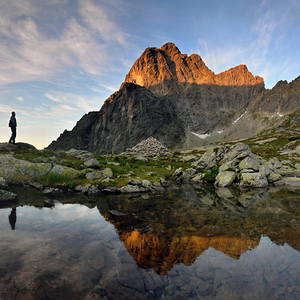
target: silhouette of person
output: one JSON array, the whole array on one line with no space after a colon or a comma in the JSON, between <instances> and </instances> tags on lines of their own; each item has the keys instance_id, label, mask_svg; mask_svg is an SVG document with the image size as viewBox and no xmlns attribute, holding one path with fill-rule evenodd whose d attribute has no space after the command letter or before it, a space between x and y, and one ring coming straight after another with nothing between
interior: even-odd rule
<instances>
[{"instance_id":1,"label":"silhouette of person","mask_svg":"<svg viewBox=\"0 0 300 300\"><path fill-rule=\"evenodd\" d=\"M8 215L10 226L11 224L11 229L14 230L15 230L15 226L17 218L16 213L16 208L12 208L12 210L9 216Z\"/></svg>"},{"instance_id":2,"label":"silhouette of person","mask_svg":"<svg viewBox=\"0 0 300 300\"><path fill-rule=\"evenodd\" d=\"M11 137L9 141L9 143L11 143L15 144L16 133L17 123L15 116L16 115L13 111L9 122L9 126L11 129L12 133Z\"/></svg>"}]
</instances>

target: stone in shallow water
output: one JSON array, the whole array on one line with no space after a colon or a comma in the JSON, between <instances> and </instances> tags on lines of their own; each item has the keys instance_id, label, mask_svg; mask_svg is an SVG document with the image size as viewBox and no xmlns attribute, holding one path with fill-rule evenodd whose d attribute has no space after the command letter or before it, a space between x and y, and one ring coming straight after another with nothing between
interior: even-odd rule
<instances>
[{"instance_id":1,"label":"stone in shallow water","mask_svg":"<svg viewBox=\"0 0 300 300\"><path fill-rule=\"evenodd\" d=\"M0 190L0 201L13 201L17 199L17 194L14 194L14 193L3 190Z\"/></svg>"}]
</instances>

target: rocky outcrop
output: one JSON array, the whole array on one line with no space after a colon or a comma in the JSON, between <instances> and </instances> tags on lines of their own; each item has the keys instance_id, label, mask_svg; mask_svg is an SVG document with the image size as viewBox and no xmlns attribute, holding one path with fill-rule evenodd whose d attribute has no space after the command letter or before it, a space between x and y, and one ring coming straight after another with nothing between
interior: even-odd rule
<instances>
[{"instance_id":1,"label":"rocky outcrop","mask_svg":"<svg viewBox=\"0 0 300 300\"><path fill-rule=\"evenodd\" d=\"M22 183L27 183L48 174L52 168L52 164L48 163L32 163L25 160L21 160L17 159L10 155L0 155L0 177L2 177L9 183L17 184Z\"/></svg>"},{"instance_id":2,"label":"rocky outcrop","mask_svg":"<svg viewBox=\"0 0 300 300\"><path fill-rule=\"evenodd\" d=\"M249 146L241 143L217 147L207 151L196 161L192 163L193 169L188 169L184 171L182 168L178 168L173 174L173 178L177 181L189 181L195 183L199 183L207 181L214 181L215 187L226 187L234 185L242 188L249 187L261 188L270 185L283 185L296 187L300 187L300 172L292 168L288 165L283 165L277 158L273 158L268 161L262 159L253 154Z\"/></svg>"}]
</instances>

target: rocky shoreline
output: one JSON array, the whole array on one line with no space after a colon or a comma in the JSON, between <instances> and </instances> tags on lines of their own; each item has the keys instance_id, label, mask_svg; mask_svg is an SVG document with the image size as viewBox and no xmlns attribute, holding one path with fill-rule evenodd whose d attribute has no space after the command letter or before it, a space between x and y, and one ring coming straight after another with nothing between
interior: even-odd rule
<instances>
[{"instance_id":1,"label":"rocky shoreline","mask_svg":"<svg viewBox=\"0 0 300 300\"><path fill-rule=\"evenodd\" d=\"M213 148L212 147L202 154L183 151L174 158L175 154L158 141L151 137L132 148L121 154L122 158L126 159L123 165L130 166L132 161L138 162L139 166L148 165L150 157L154 162L164 161L164 169L169 171L169 176L152 172L145 172L149 179L142 178L136 174L134 167L126 174L120 174L121 163L115 162L120 160L118 156L106 158L106 167L101 166L99 157L87 151L72 149L66 152L56 152L51 156L45 156L43 151L39 152L31 145L19 143L15 146L4 143L0 145L0 150L5 150L9 153L0 154L0 201L15 201L17 196L9 191L9 185L21 185L27 187L34 187L51 198L61 196L67 193L82 193L92 197L96 197L102 194L113 193L133 193L160 192L173 183L213 184L217 187L256 188L271 186L281 186L300 187L300 163L293 164L288 160L280 161L275 157L267 160L253 154L249 146L241 142L231 145L219 145ZM19 149L23 154L32 151L38 152L33 159L27 160L16 155ZM61 179L61 183L49 184L41 184L41 178L48 178L57 177ZM68 158L75 159L79 168L69 166ZM115 183L122 179L121 186ZM177 165L184 165L175 169L175 161ZM118 174L113 173L114 168Z\"/></svg>"}]
</instances>

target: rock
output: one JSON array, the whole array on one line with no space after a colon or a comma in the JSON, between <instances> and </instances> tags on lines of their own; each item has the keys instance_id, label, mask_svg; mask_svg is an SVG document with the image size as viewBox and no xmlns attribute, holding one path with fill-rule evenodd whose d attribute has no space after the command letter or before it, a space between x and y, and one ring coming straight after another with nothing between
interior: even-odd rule
<instances>
[{"instance_id":1,"label":"rock","mask_svg":"<svg viewBox=\"0 0 300 300\"><path fill-rule=\"evenodd\" d=\"M215 150L209 150L205 152L200 159L192 164L192 165L197 167L195 168L199 171L203 171L207 169L209 170L210 169L217 165L217 160L216 162L217 154Z\"/></svg>"},{"instance_id":2,"label":"rock","mask_svg":"<svg viewBox=\"0 0 300 300\"><path fill-rule=\"evenodd\" d=\"M239 185L242 187L264 187L268 185L268 183L267 179L265 175L261 173L241 173L241 181Z\"/></svg>"},{"instance_id":3,"label":"rock","mask_svg":"<svg viewBox=\"0 0 300 300\"><path fill-rule=\"evenodd\" d=\"M93 159L93 154L88 151L84 150L71 149L66 152L67 157L68 156L73 156L80 159L84 160L88 160Z\"/></svg>"},{"instance_id":4,"label":"rock","mask_svg":"<svg viewBox=\"0 0 300 300\"><path fill-rule=\"evenodd\" d=\"M75 187L75 191L78 192L83 192L81 191L85 188L84 187L83 185L79 185Z\"/></svg>"},{"instance_id":5,"label":"rock","mask_svg":"<svg viewBox=\"0 0 300 300\"><path fill-rule=\"evenodd\" d=\"M239 164L239 169L241 170L246 169L250 169L254 171L259 171L259 167L260 167L258 163L254 159L250 157L246 157L246 158L242 160Z\"/></svg>"},{"instance_id":6,"label":"rock","mask_svg":"<svg viewBox=\"0 0 300 300\"><path fill-rule=\"evenodd\" d=\"M88 195L91 196L96 196L100 194L101 193L97 186L93 185L91 185L88 190Z\"/></svg>"},{"instance_id":7,"label":"rock","mask_svg":"<svg viewBox=\"0 0 300 300\"><path fill-rule=\"evenodd\" d=\"M0 155L0 177L2 177L6 180L8 184L12 183L13 184L21 184L30 182L38 180L42 176L44 176L48 174L52 167L51 163L34 163L22 160L17 159L10 155Z\"/></svg>"},{"instance_id":8,"label":"rock","mask_svg":"<svg viewBox=\"0 0 300 300\"><path fill-rule=\"evenodd\" d=\"M85 184L87 185L84 185L82 190L80 191L83 193L87 194L89 190L89 188L93 185L89 184Z\"/></svg>"},{"instance_id":9,"label":"rock","mask_svg":"<svg viewBox=\"0 0 300 300\"><path fill-rule=\"evenodd\" d=\"M137 186L141 186L142 184L142 182L136 179L132 179L127 183L130 185Z\"/></svg>"},{"instance_id":10,"label":"rock","mask_svg":"<svg viewBox=\"0 0 300 300\"><path fill-rule=\"evenodd\" d=\"M183 171L181 166L180 168L176 169L172 176L174 176L172 177L176 180L181 180L181 178L183 174Z\"/></svg>"},{"instance_id":11,"label":"rock","mask_svg":"<svg viewBox=\"0 0 300 300\"><path fill-rule=\"evenodd\" d=\"M101 169L101 166L98 160L94 158L90 159L88 161L84 162L84 166L87 168Z\"/></svg>"},{"instance_id":12,"label":"rock","mask_svg":"<svg viewBox=\"0 0 300 300\"><path fill-rule=\"evenodd\" d=\"M225 171L223 172L219 172L219 173L216 178L215 185L217 186L224 187L231 186L234 181L236 177L236 176L235 172L231 171Z\"/></svg>"},{"instance_id":13,"label":"rock","mask_svg":"<svg viewBox=\"0 0 300 300\"><path fill-rule=\"evenodd\" d=\"M118 188L116 187L106 187L102 189L102 192L105 193L118 193L120 192Z\"/></svg>"},{"instance_id":14,"label":"rock","mask_svg":"<svg viewBox=\"0 0 300 300\"><path fill-rule=\"evenodd\" d=\"M102 176L105 178L113 178L114 174L113 176L113 171L109 168L104 168L106 169L102 170Z\"/></svg>"},{"instance_id":15,"label":"rock","mask_svg":"<svg viewBox=\"0 0 300 300\"><path fill-rule=\"evenodd\" d=\"M55 202L52 200L45 200L44 203L44 207L49 208L53 208L55 206Z\"/></svg>"},{"instance_id":16,"label":"rock","mask_svg":"<svg viewBox=\"0 0 300 300\"><path fill-rule=\"evenodd\" d=\"M73 179L79 176L80 172L72 168L59 165L55 165L51 170L49 173L50 174L56 174L68 177L68 178Z\"/></svg>"},{"instance_id":17,"label":"rock","mask_svg":"<svg viewBox=\"0 0 300 300\"><path fill-rule=\"evenodd\" d=\"M271 174L271 172L270 168L266 165L262 165L261 167L260 165L259 172L263 174L267 177Z\"/></svg>"},{"instance_id":18,"label":"rock","mask_svg":"<svg viewBox=\"0 0 300 300\"><path fill-rule=\"evenodd\" d=\"M189 154L191 155L181 156L181 160L184 162L192 162L198 160L199 157L193 154Z\"/></svg>"},{"instance_id":19,"label":"rock","mask_svg":"<svg viewBox=\"0 0 300 300\"><path fill-rule=\"evenodd\" d=\"M146 188L150 188L152 185L152 183L151 182L147 180L143 180L142 183L142 187Z\"/></svg>"},{"instance_id":20,"label":"rock","mask_svg":"<svg viewBox=\"0 0 300 300\"><path fill-rule=\"evenodd\" d=\"M125 214L116 210L109 210L109 211L112 215L119 216L125 216Z\"/></svg>"},{"instance_id":21,"label":"rock","mask_svg":"<svg viewBox=\"0 0 300 300\"><path fill-rule=\"evenodd\" d=\"M282 166L281 162L275 157L272 158L268 161L276 168L278 168Z\"/></svg>"},{"instance_id":22,"label":"rock","mask_svg":"<svg viewBox=\"0 0 300 300\"><path fill-rule=\"evenodd\" d=\"M234 160L235 159L243 160L241 159L245 158L251 154L249 153L252 153L250 148L249 146L242 143L238 143L234 145L229 147L222 160L221 159L221 164L225 164L224 163Z\"/></svg>"},{"instance_id":23,"label":"rock","mask_svg":"<svg viewBox=\"0 0 300 300\"><path fill-rule=\"evenodd\" d=\"M204 173L200 173L202 174L198 174L192 178L191 177L191 182L194 183L203 183L203 179L205 175Z\"/></svg>"},{"instance_id":24,"label":"rock","mask_svg":"<svg viewBox=\"0 0 300 300\"><path fill-rule=\"evenodd\" d=\"M145 192L150 190L147 188L142 187L138 185L126 185L128 186L124 186L120 188L119 187L119 191L122 193L132 193Z\"/></svg>"},{"instance_id":25,"label":"rock","mask_svg":"<svg viewBox=\"0 0 300 300\"><path fill-rule=\"evenodd\" d=\"M237 169L240 162L238 159L233 159L235 160L231 160L224 163L219 167L219 171L221 172L230 170L232 171Z\"/></svg>"},{"instance_id":26,"label":"rock","mask_svg":"<svg viewBox=\"0 0 300 300\"><path fill-rule=\"evenodd\" d=\"M17 194L7 191L3 190L0 190L0 201L4 201L6 202L13 201L17 200Z\"/></svg>"},{"instance_id":27,"label":"rock","mask_svg":"<svg viewBox=\"0 0 300 300\"><path fill-rule=\"evenodd\" d=\"M50 197L58 197L63 195L63 191L57 188L48 188L44 190L43 191L42 193Z\"/></svg>"},{"instance_id":28,"label":"rock","mask_svg":"<svg viewBox=\"0 0 300 300\"><path fill-rule=\"evenodd\" d=\"M298 163L296 163L295 166L296 169L299 170L300 170L300 164Z\"/></svg>"},{"instance_id":29,"label":"rock","mask_svg":"<svg viewBox=\"0 0 300 300\"><path fill-rule=\"evenodd\" d=\"M7 181L2 177L0 177L0 189L3 190L3 189L6 190L9 188Z\"/></svg>"},{"instance_id":30,"label":"rock","mask_svg":"<svg viewBox=\"0 0 300 300\"><path fill-rule=\"evenodd\" d=\"M270 176L267 176L268 181L269 183L273 183L277 181L280 181L282 178L283 177L279 174L272 171L271 171L269 175Z\"/></svg>"},{"instance_id":31,"label":"rock","mask_svg":"<svg viewBox=\"0 0 300 300\"><path fill-rule=\"evenodd\" d=\"M102 171L99 170L99 171L90 172L86 173L86 179L91 180L93 180L103 178L103 175Z\"/></svg>"},{"instance_id":32,"label":"rock","mask_svg":"<svg viewBox=\"0 0 300 300\"><path fill-rule=\"evenodd\" d=\"M300 178L294 177L285 177L282 179L285 185L285 186L296 187L300 187Z\"/></svg>"},{"instance_id":33,"label":"rock","mask_svg":"<svg viewBox=\"0 0 300 300\"><path fill-rule=\"evenodd\" d=\"M191 168L186 170L185 170L182 175L181 178L183 180L189 181L196 173L197 171L195 169Z\"/></svg>"}]
</instances>

